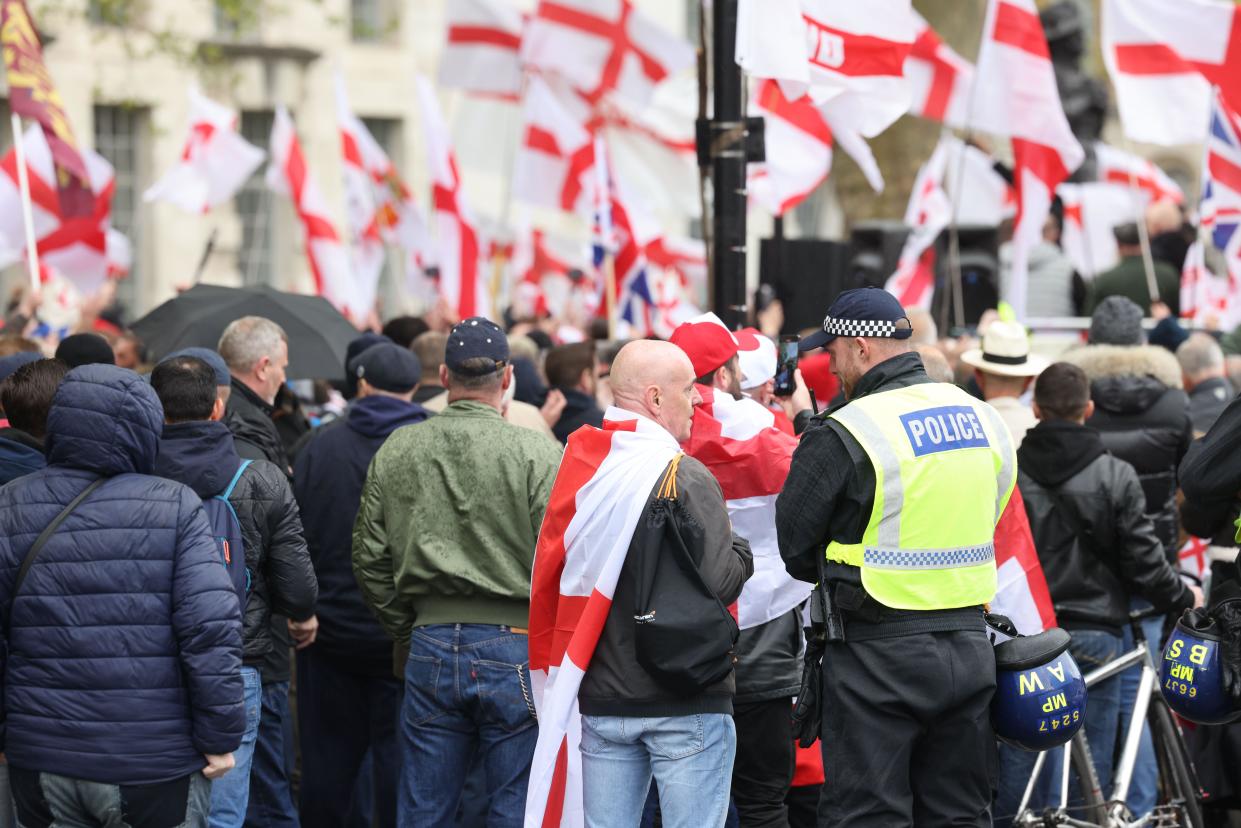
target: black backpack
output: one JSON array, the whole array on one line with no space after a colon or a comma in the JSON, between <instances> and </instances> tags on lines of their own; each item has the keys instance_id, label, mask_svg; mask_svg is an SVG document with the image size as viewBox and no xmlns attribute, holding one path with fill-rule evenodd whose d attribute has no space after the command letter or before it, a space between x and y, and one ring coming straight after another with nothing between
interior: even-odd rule
<instances>
[{"instance_id":1,"label":"black backpack","mask_svg":"<svg viewBox=\"0 0 1241 828\"><path fill-rule=\"evenodd\" d=\"M725 678L734 667L733 649L739 636L738 623L704 581L698 569L704 553L705 534L703 528L677 498L676 473L681 454L671 461L652 505L638 525L631 550L636 582L634 615L636 657L639 664L661 685L680 696L692 696Z\"/></svg>"}]
</instances>

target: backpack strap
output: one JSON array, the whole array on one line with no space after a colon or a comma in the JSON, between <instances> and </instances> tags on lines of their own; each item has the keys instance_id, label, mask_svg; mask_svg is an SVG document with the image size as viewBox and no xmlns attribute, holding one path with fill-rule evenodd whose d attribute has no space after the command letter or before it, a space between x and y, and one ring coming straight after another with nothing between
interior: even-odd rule
<instances>
[{"instance_id":1,"label":"backpack strap","mask_svg":"<svg viewBox=\"0 0 1241 828\"><path fill-rule=\"evenodd\" d=\"M227 502L246 469L253 461L248 459L242 461L239 467L227 487L217 496Z\"/></svg>"}]
</instances>

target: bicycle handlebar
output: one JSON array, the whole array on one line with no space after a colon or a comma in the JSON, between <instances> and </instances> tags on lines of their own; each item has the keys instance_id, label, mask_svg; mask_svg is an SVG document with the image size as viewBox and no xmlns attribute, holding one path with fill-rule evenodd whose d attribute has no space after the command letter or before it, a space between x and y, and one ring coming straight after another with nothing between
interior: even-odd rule
<instances>
[{"instance_id":1,"label":"bicycle handlebar","mask_svg":"<svg viewBox=\"0 0 1241 828\"><path fill-rule=\"evenodd\" d=\"M1153 607L1149 607L1145 609L1129 612L1129 620L1134 623L1154 617L1164 615L1164 612Z\"/></svg>"}]
</instances>

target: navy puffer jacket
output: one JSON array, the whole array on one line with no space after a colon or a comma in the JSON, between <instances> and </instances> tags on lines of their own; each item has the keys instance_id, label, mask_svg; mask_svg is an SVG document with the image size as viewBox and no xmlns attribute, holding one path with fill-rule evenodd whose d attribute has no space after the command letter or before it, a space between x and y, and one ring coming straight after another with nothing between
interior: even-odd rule
<instances>
[{"instance_id":1,"label":"navy puffer jacket","mask_svg":"<svg viewBox=\"0 0 1241 828\"><path fill-rule=\"evenodd\" d=\"M0 746L13 766L111 784L147 784L180 777L204 768L203 754L224 754L239 747L245 724L241 662L240 609L197 495L183 485L151 475L163 422L162 408L152 389L133 372L113 366L89 365L71 371L58 389L48 421L48 467L0 488L0 619L11 617L0 643L0 673L4 690L0 716ZM31 568L15 601L12 590L22 561L38 535L77 494L99 476L107 478L60 526Z\"/></svg>"}]
</instances>

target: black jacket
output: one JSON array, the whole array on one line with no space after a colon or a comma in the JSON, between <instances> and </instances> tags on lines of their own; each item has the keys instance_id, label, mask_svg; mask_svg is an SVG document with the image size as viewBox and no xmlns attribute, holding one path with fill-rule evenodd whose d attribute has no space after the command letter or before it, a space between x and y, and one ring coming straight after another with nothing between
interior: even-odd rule
<instances>
[{"instance_id":1,"label":"black jacket","mask_svg":"<svg viewBox=\"0 0 1241 828\"><path fill-rule=\"evenodd\" d=\"M1208 431L1237 394L1228 379L1221 377L1207 379L1195 386L1189 393L1189 409L1195 435L1200 436Z\"/></svg>"},{"instance_id":2,"label":"black jacket","mask_svg":"<svg viewBox=\"0 0 1241 828\"><path fill-rule=\"evenodd\" d=\"M224 422L234 436L236 450L243 459L268 460L289 475L291 472L283 440L272 418L275 409L237 379L233 378ZM289 650L292 644L284 617L273 614L271 628L273 647L262 665L262 678L264 683L288 681L290 677Z\"/></svg>"},{"instance_id":3,"label":"black jacket","mask_svg":"<svg viewBox=\"0 0 1241 828\"><path fill-rule=\"evenodd\" d=\"M236 438L236 450L242 458L267 460L288 473L289 465L284 443L272 418L275 409L237 379L233 377L224 422Z\"/></svg>"},{"instance_id":4,"label":"black jacket","mask_svg":"<svg viewBox=\"0 0 1241 828\"><path fill-rule=\"evenodd\" d=\"M271 463L257 459L246 468L229 498L240 524L247 569L251 578L243 623L244 664L258 667L272 651L271 618L274 613L302 622L314 615L318 589L291 488L283 473ZM196 421L164 426L154 473L189 486L203 501L224 491L241 463L232 435L222 422Z\"/></svg>"},{"instance_id":5,"label":"black jacket","mask_svg":"<svg viewBox=\"0 0 1241 828\"><path fill-rule=\"evenodd\" d=\"M552 429L555 436L561 443L566 443L569 435L585 424L598 428L602 426L603 414L594 397L573 388L560 387L559 389L564 395L566 404L559 420Z\"/></svg>"},{"instance_id":6,"label":"black jacket","mask_svg":"<svg viewBox=\"0 0 1241 828\"><path fill-rule=\"evenodd\" d=\"M351 566L352 531L370 461L389 435L400 427L422 422L431 415L419 405L383 396L372 396L353 401L345 417L315 431L295 457L293 489L299 506L320 591L317 611L321 626L314 648L359 674L387 677L392 675L392 642L364 602Z\"/></svg>"},{"instance_id":7,"label":"black jacket","mask_svg":"<svg viewBox=\"0 0 1241 828\"><path fill-rule=\"evenodd\" d=\"M1241 397L1231 402L1204 436L1193 443L1180 465L1181 487L1185 497L1182 507L1182 521L1187 531L1196 537L1215 538L1220 545L1231 545L1234 532L1235 504L1241 489L1241 464L1236 461L1241 455Z\"/></svg>"},{"instance_id":8,"label":"black jacket","mask_svg":"<svg viewBox=\"0 0 1241 828\"><path fill-rule=\"evenodd\" d=\"M1171 353L1156 346L1129 346L1091 345L1067 352L1062 358L1082 368L1091 382L1091 395L1097 409L1087 424L1101 433L1104 446L1112 455L1132 465L1139 475L1146 503L1146 511L1155 524L1157 534L1170 561L1175 561L1178 549L1177 469L1191 442L1193 430L1187 397L1181 388L1180 366Z\"/></svg>"},{"instance_id":9,"label":"black jacket","mask_svg":"<svg viewBox=\"0 0 1241 828\"><path fill-rule=\"evenodd\" d=\"M800 608L795 608L770 621L741 631L735 650L736 703L744 704L796 696L800 688L802 668L802 616Z\"/></svg>"},{"instance_id":10,"label":"black jacket","mask_svg":"<svg viewBox=\"0 0 1241 828\"><path fill-rule=\"evenodd\" d=\"M795 578L812 583L819 581L816 559L822 559L831 540L847 544L860 542L873 510L876 481L873 465L863 449L848 431L826 417L834 408L812 418L794 453L788 477L776 503L776 522L780 552L789 573ZM984 629L980 607L928 612L902 611L883 608L877 621L846 617L846 634L853 640L942 631ZM918 353L906 353L877 364L858 381L852 398L929 382ZM844 590L854 596L863 595L859 568L829 563L826 574L840 605ZM866 609L874 611L873 600Z\"/></svg>"},{"instance_id":11,"label":"black jacket","mask_svg":"<svg viewBox=\"0 0 1241 828\"><path fill-rule=\"evenodd\" d=\"M635 559L631 554L622 567L609 613L580 688L579 701L582 714L602 716L661 717L705 713L731 713L735 686L733 673L695 696L678 697L660 686L637 661L634 641ZM677 473L678 499L705 530L706 536L700 571L705 582L725 605L736 601L754 568L748 542L732 533L720 485L701 462L687 456L681 459ZM649 493L642 520L649 511L659 483Z\"/></svg>"},{"instance_id":12,"label":"black jacket","mask_svg":"<svg viewBox=\"0 0 1241 828\"><path fill-rule=\"evenodd\" d=\"M1058 622L1066 628L1092 627L1120 634L1127 621L1130 593L1143 597L1162 610L1172 612L1192 606L1192 595L1164 556L1163 547L1147 514L1138 476L1131 465L1108 454L1098 431L1074 423L1054 421L1043 422L1028 432L1018 452L1019 482L1034 540L1047 579Z\"/></svg>"}]
</instances>

